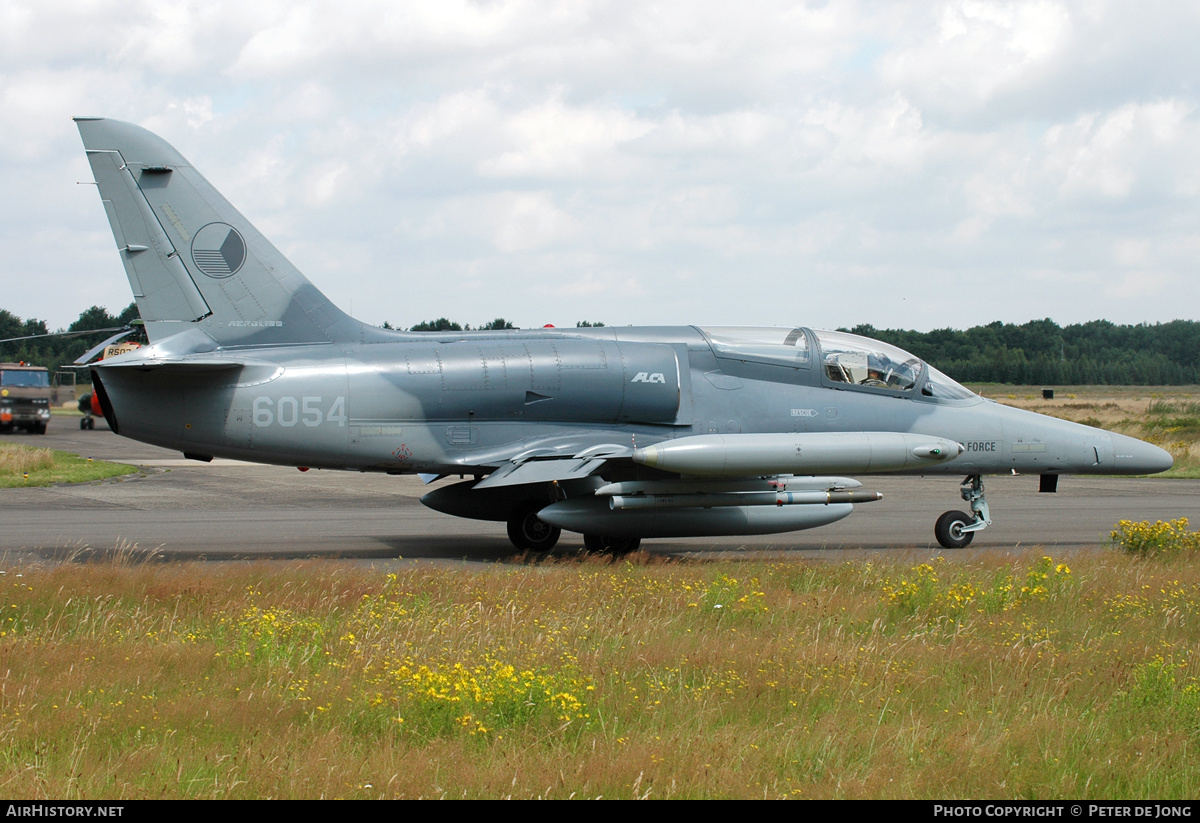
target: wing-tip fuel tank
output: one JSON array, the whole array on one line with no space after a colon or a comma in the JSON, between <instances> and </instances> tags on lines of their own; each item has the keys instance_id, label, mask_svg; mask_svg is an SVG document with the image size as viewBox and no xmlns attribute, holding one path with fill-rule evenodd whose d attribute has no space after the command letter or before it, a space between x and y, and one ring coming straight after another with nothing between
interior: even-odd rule
<instances>
[{"instance_id":1,"label":"wing-tip fuel tank","mask_svg":"<svg viewBox=\"0 0 1200 823\"><path fill-rule=\"evenodd\" d=\"M989 403L906 351L866 337L803 327L613 327L415 334L370 326L340 311L169 143L137 125L90 116L76 121L112 233L151 345L91 367L97 396L114 432L204 459L216 456L289 466L474 478L432 490L421 502L451 515L506 522L510 539L518 549L544 551L554 546L562 528L581 532L588 549L629 552L642 538L776 533L818 527L838 520L880 496L846 474L953 474L966 477L959 491L970 512L949 511L936 521L935 537L945 547L962 547L991 522L981 479L988 474L1017 472L1042 475L1041 490L1054 490L1058 474L1132 474L1162 471L1172 466L1168 452L1132 438Z\"/></svg>"}]
</instances>

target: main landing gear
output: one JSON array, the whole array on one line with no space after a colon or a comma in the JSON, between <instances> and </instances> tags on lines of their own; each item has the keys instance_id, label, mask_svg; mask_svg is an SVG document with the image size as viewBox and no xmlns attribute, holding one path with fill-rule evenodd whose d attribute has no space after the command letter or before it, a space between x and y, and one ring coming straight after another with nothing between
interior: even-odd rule
<instances>
[{"instance_id":1,"label":"main landing gear","mask_svg":"<svg viewBox=\"0 0 1200 823\"><path fill-rule=\"evenodd\" d=\"M990 516L981 475L971 475L966 477L960 487L961 496L970 506L971 514L953 510L945 512L939 517L935 526L935 535L940 545L948 549L964 548L970 543L975 532L982 530L991 524Z\"/></svg>"},{"instance_id":2,"label":"main landing gear","mask_svg":"<svg viewBox=\"0 0 1200 823\"><path fill-rule=\"evenodd\" d=\"M546 523L536 516L547 503L534 501L529 501L516 509L507 522L508 537L516 548L541 554L549 552L557 543L561 535L561 529ZM618 537L584 534L584 546L587 553L608 555L619 557L636 551L640 545L640 538Z\"/></svg>"},{"instance_id":3,"label":"main landing gear","mask_svg":"<svg viewBox=\"0 0 1200 823\"><path fill-rule=\"evenodd\" d=\"M514 513L507 522L508 537L516 548L541 553L549 552L557 543L561 534L561 529L541 521L536 515L546 503L530 502L517 508Z\"/></svg>"},{"instance_id":4,"label":"main landing gear","mask_svg":"<svg viewBox=\"0 0 1200 823\"><path fill-rule=\"evenodd\" d=\"M82 396L78 401L78 409L84 415L80 422L80 429L85 431L94 430L95 426L95 422L93 410L93 394L89 393Z\"/></svg>"}]
</instances>

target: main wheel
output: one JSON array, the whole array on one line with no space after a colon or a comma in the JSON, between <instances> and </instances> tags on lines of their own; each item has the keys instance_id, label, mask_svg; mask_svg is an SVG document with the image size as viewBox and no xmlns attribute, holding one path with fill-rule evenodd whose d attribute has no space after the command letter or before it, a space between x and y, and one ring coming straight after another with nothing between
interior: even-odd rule
<instances>
[{"instance_id":1,"label":"main wheel","mask_svg":"<svg viewBox=\"0 0 1200 823\"><path fill-rule=\"evenodd\" d=\"M940 545L948 549L958 549L966 547L973 539L973 532L964 532L962 528L974 522L972 516L960 511L947 511L938 518L935 527L935 535Z\"/></svg>"},{"instance_id":2,"label":"main wheel","mask_svg":"<svg viewBox=\"0 0 1200 823\"><path fill-rule=\"evenodd\" d=\"M640 538L619 538L584 534L584 541L585 550L594 554L610 554L614 556L621 556L636 551L640 545Z\"/></svg>"},{"instance_id":3,"label":"main wheel","mask_svg":"<svg viewBox=\"0 0 1200 823\"><path fill-rule=\"evenodd\" d=\"M508 537L516 548L538 552L548 552L558 541L561 534L561 529L541 521L536 515L544 505L532 502L519 507L507 523Z\"/></svg>"}]
</instances>

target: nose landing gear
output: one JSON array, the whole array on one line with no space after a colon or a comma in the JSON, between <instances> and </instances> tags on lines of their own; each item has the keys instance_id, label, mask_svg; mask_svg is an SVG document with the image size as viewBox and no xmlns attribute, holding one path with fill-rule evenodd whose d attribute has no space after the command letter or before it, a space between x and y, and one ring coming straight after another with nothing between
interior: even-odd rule
<instances>
[{"instance_id":1,"label":"nose landing gear","mask_svg":"<svg viewBox=\"0 0 1200 823\"><path fill-rule=\"evenodd\" d=\"M975 532L982 530L991 524L989 509L985 497L982 475L971 475L966 477L960 487L960 495L970 506L971 514L952 510L946 512L939 517L935 526L935 535L940 545L948 549L964 548L970 543Z\"/></svg>"}]
</instances>

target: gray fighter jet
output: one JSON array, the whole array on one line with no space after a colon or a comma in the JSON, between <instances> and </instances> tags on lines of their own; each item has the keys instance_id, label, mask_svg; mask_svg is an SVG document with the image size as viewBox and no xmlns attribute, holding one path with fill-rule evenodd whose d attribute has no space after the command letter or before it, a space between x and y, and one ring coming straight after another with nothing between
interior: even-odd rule
<instances>
[{"instance_id":1,"label":"gray fighter jet","mask_svg":"<svg viewBox=\"0 0 1200 823\"><path fill-rule=\"evenodd\" d=\"M642 538L777 533L822 526L850 515L854 505L880 498L849 476L877 474L959 474L968 511L948 511L936 521L935 536L947 548L962 547L991 522L982 477L994 473L1037 473L1042 491L1055 491L1058 474L1144 475L1170 468L1169 453L1142 441L988 402L904 350L856 335L798 327L637 327L429 333L408 333L372 327L341 312L164 140L136 125L102 118L75 119L151 345L93 366L94 388L112 431L204 461L215 456L300 467L471 478L427 493L422 503L446 514L507 523L509 538L521 550L547 551L565 529L582 533L589 549L619 553L635 549Z\"/></svg>"}]
</instances>

